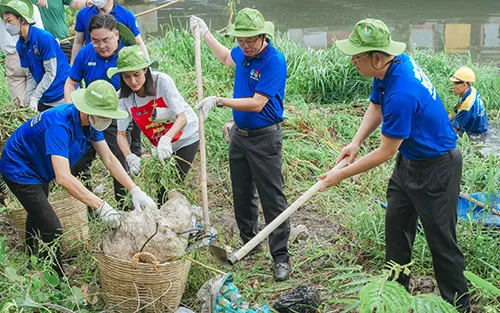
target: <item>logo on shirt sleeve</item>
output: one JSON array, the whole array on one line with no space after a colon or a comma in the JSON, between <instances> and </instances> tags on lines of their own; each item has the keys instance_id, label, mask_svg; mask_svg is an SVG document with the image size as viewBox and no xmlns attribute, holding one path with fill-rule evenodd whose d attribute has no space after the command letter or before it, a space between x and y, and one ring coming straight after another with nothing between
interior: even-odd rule
<instances>
[{"instance_id":1,"label":"logo on shirt sleeve","mask_svg":"<svg viewBox=\"0 0 500 313\"><path fill-rule=\"evenodd\" d=\"M259 70L253 69L252 70L250 73L250 78L257 81L260 81L261 76L261 72Z\"/></svg>"},{"instance_id":2,"label":"logo on shirt sleeve","mask_svg":"<svg viewBox=\"0 0 500 313\"><path fill-rule=\"evenodd\" d=\"M88 66L96 66L96 62L93 62L89 61L88 64Z\"/></svg>"}]
</instances>

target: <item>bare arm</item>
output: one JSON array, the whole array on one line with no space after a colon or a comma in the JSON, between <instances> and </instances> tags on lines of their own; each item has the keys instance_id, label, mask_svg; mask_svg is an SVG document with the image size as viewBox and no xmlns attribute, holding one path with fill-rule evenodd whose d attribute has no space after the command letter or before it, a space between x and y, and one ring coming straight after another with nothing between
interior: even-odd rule
<instances>
[{"instance_id":1,"label":"bare arm","mask_svg":"<svg viewBox=\"0 0 500 313\"><path fill-rule=\"evenodd\" d=\"M382 122L383 118L382 111L380 105L375 104L371 103L366 112L363 119L361 124L356 133L352 141L352 142L358 144L356 145L361 145L365 140Z\"/></svg>"},{"instance_id":2,"label":"bare arm","mask_svg":"<svg viewBox=\"0 0 500 313\"><path fill-rule=\"evenodd\" d=\"M336 165L344 158L348 157L348 164L353 163L359 152L361 145L370 134L382 123L383 117L381 108L378 104L371 103L366 112L363 119L361 124L356 133L350 144L343 148L341 152L336 161Z\"/></svg>"},{"instance_id":3,"label":"bare arm","mask_svg":"<svg viewBox=\"0 0 500 313\"><path fill-rule=\"evenodd\" d=\"M231 56L230 50L219 42L217 40L210 32L211 31L207 31L204 37L205 41L211 50L212 52L217 58L220 62L229 67L234 66L236 65L234 61Z\"/></svg>"},{"instance_id":4,"label":"bare arm","mask_svg":"<svg viewBox=\"0 0 500 313\"><path fill-rule=\"evenodd\" d=\"M136 44L140 47L144 54L144 55L148 61L149 60L149 56L147 48L140 34L135 37L136 41Z\"/></svg>"},{"instance_id":5,"label":"bare arm","mask_svg":"<svg viewBox=\"0 0 500 313\"><path fill-rule=\"evenodd\" d=\"M75 81L69 77L68 77L65 83L64 88L64 96L66 103L72 103L71 96L71 92L72 92L77 89L76 88L79 82Z\"/></svg>"},{"instance_id":6,"label":"bare arm","mask_svg":"<svg viewBox=\"0 0 500 313\"><path fill-rule=\"evenodd\" d=\"M83 32L76 32L75 39L73 44L71 60L70 65L73 65L76 56L82 47L85 41L85 33Z\"/></svg>"},{"instance_id":7,"label":"bare arm","mask_svg":"<svg viewBox=\"0 0 500 313\"><path fill-rule=\"evenodd\" d=\"M55 174L57 183L64 187L72 196L94 209L98 209L103 202L103 200L98 197L87 189L79 180L72 175L70 171L69 160L61 156L56 155L52 155L51 159Z\"/></svg>"},{"instance_id":8,"label":"bare arm","mask_svg":"<svg viewBox=\"0 0 500 313\"><path fill-rule=\"evenodd\" d=\"M344 179L367 171L374 168L392 158L397 152L403 140L399 138L393 138L383 135L382 136L382 140L379 147L357 161L342 169L338 170L333 169L319 176L319 179L324 181L319 191L324 191L327 187L336 185Z\"/></svg>"},{"instance_id":9,"label":"bare arm","mask_svg":"<svg viewBox=\"0 0 500 313\"><path fill-rule=\"evenodd\" d=\"M87 0L74 0L70 5L70 7L74 9L79 10L89 5Z\"/></svg>"},{"instance_id":10,"label":"bare arm","mask_svg":"<svg viewBox=\"0 0 500 313\"><path fill-rule=\"evenodd\" d=\"M132 153L130 149L130 146L127 139L126 135L126 131L118 131L117 134L117 142L120 149L124 156L126 157Z\"/></svg>"},{"instance_id":11,"label":"bare arm","mask_svg":"<svg viewBox=\"0 0 500 313\"><path fill-rule=\"evenodd\" d=\"M347 178L369 170L385 162L393 157L397 152L403 140L402 138L392 138L382 134L382 138L380 146L350 165L340 170L342 177Z\"/></svg>"},{"instance_id":12,"label":"bare arm","mask_svg":"<svg viewBox=\"0 0 500 313\"><path fill-rule=\"evenodd\" d=\"M256 92L252 98L240 98L236 99L232 98L222 98L222 103L226 106L241 112L255 112L257 113L261 111L268 102L270 100L265 96Z\"/></svg>"},{"instance_id":13,"label":"bare arm","mask_svg":"<svg viewBox=\"0 0 500 313\"><path fill-rule=\"evenodd\" d=\"M169 131L165 134L167 136L171 138L174 138L184 127L187 123L187 118L185 112L183 112L176 115L176 120Z\"/></svg>"},{"instance_id":14,"label":"bare arm","mask_svg":"<svg viewBox=\"0 0 500 313\"><path fill-rule=\"evenodd\" d=\"M132 189L137 186L128 175L123 167L118 160L113 154L109 148L106 142L104 141L94 142L93 145L104 164L114 178L128 190Z\"/></svg>"}]
</instances>

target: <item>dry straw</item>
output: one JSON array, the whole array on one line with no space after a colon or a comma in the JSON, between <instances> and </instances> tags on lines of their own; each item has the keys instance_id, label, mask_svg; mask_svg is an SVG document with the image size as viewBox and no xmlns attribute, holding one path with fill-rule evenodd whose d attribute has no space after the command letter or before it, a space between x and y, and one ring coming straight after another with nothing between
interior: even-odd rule
<instances>
[{"instance_id":1,"label":"dry straw","mask_svg":"<svg viewBox=\"0 0 500 313\"><path fill-rule=\"evenodd\" d=\"M106 304L115 312L144 312L148 313L159 312L176 312L185 289L189 273L191 262L185 259L159 264L156 270L153 264L145 263L137 263L112 257L103 253L99 253L98 258L101 286Z\"/></svg>"}]
</instances>

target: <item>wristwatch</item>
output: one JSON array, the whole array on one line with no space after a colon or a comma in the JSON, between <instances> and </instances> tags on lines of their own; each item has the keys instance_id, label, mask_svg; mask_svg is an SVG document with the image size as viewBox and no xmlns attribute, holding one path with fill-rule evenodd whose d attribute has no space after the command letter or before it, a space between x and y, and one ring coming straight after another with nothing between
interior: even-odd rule
<instances>
[{"instance_id":1,"label":"wristwatch","mask_svg":"<svg viewBox=\"0 0 500 313\"><path fill-rule=\"evenodd\" d=\"M223 98L219 97L217 97L216 100L216 105L219 109L220 108L224 107L223 100Z\"/></svg>"}]
</instances>

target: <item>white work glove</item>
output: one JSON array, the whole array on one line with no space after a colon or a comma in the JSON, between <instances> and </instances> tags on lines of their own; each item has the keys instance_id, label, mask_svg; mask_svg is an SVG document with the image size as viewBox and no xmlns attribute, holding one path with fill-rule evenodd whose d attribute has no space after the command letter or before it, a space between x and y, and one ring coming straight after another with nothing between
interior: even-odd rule
<instances>
[{"instance_id":1,"label":"white work glove","mask_svg":"<svg viewBox=\"0 0 500 313\"><path fill-rule=\"evenodd\" d=\"M160 161L163 165L165 159L171 158L173 151L172 149L171 138L165 135L160 138L157 148L157 154Z\"/></svg>"},{"instance_id":2,"label":"white work glove","mask_svg":"<svg viewBox=\"0 0 500 313\"><path fill-rule=\"evenodd\" d=\"M144 192L139 188L141 187L136 186L129 191L132 197L132 201L135 209L137 211L141 211L141 206L146 207L157 207L156 203Z\"/></svg>"},{"instance_id":3,"label":"white work glove","mask_svg":"<svg viewBox=\"0 0 500 313\"><path fill-rule=\"evenodd\" d=\"M141 158L136 155L132 153L125 157L131 174L134 175L134 176L139 174L140 170L140 165Z\"/></svg>"},{"instance_id":4,"label":"white work glove","mask_svg":"<svg viewBox=\"0 0 500 313\"><path fill-rule=\"evenodd\" d=\"M200 33L202 39L209 30L205 22L200 18L194 15L193 14L190 18L190 29L193 34L194 34L195 26L198 25Z\"/></svg>"},{"instance_id":5,"label":"white work glove","mask_svg":"<svg viewBox=\"0 0 500 313\"><path fill-rule=\"evenodd\" d=\"M216 105L216 97L214 96L209 96L204 99L199 103L195 106L195 110L199 110L202 109L203 111L204 119L206 120L211 109L212 110Z\"/></svg>"},{"instance_id":6,"label":"white work glove","mask_svg":"<svg viewBox=\"0 0 500 313\"><path fill-rule=\"evenodd\" d=\"M38 112L38 99L35 97L31 97L29 102L29 106L34 112Z\"/></svg>"},{"instance_id":7,"label":"white work glove","mask_svg":"<svg viewBox=\"0 0 500 313\"><path fill-rule=\"evenodd\" d=\"M101 205L96 212L100 217L102 221L110 225L111 228L117 228L120 226L121 220L120 222L120 217L121 213L114 209L105 201Z\"/></svg>"},{"instance_id":8,"label":"white work glove","mask_svg":"<svg viewBox=\"0 0 500 313\"><path fill-rule=\"evenodd\" d=\"M153 120L155 122L166 122L171 120L171 118L175 116L173 110L166 108L156 108Z\"/></svg>"}]
</instances>

